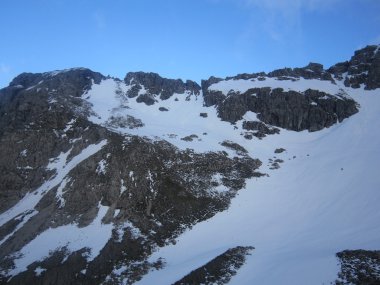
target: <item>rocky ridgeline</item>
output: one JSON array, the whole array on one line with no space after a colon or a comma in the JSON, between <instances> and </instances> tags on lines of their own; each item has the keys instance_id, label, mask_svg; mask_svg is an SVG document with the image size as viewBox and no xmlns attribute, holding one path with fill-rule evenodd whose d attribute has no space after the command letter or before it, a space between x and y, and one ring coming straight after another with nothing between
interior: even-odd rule
<instances>
[{"instance_id":1,"label":"rocky ridgeline","mask_svg":"<svg viewBox=\"0 0 380 285\"><path fill-rule=\"evenodd\" d=\"M364 84L366 90L372 90L380 87L380 50L379 45L371 45L373 46L368 46L360 50L356 51L349 61L342 62L335 65L331 67L327 70L329 73L333 74L335 78L339 80L343 79L345 86L355 88L359 88L361 84Z\"/></svg>"},{"instance_id":2,"label":"rocky ridgeline","mask_svg":"<svg viewBox=\"0 0 380 285\"><path fill-rule=\"evenodd\" d=\"M106 78L101 74L85 68L73 68L71 69L42 73L23 73L18 76L10 83L10 87L25 89L36 87L37 88L47 88L65 96L74 96L78 97L82 95L84 91L89 89L93 83L99 84L101 80Z\"/></svg>"},{"instance_id":3,"label":"rocky ridgeline","mask_svg":"<svg viewBox=\"0 0 380 285\"><path fill-rule=\"evenodd\" d=\"M159 97L161 100L165 100L176 94L183 94L186 92L188 96L193 95L200 95L200 87L195 81L188 80L184 83L181 79L169 79L163 78L156 73L134 72L129 72L124 79L125 84L132 86L127 95L131 98L137 97L137 102L143 102L148 105L153 105L156 101L155 97ZM141 93L143 87L145 91Z\"/></svg>"},{"instance_id":4,"label":"rocky ridgeline","mask_svg":"<svg viewBox=\"0 0 380 285\"><path fill-rule=\"evenodd\" d=\"M350 61L339 63L325 70L321 64L311 63L302 68L285 68L266 73L241 74L223 79L211 76L208 80L202 80L202 88L205 106L216 106L219 116L222 120L234 123L242 118L247 111L255 112L263 123L295 131L300 131L304 130L315 131L328 127L358 112L356 102L342 91L341 94L330 94L317 90L309 89L304 92L286 91L281 88L272 89L268 87L252 88L241 94L232 90L226 94L221 91L208 89L210 86L224 80L254 80L263 81L267 78L274 78L278 80L285 80L296 81L300 78L307 79L317 79L323 81L329 81L335 85L337 80L343 80L346 87L358 88L362 85L369 90L380 87L380 46L369 46L356 52Z\"/></svg>"},{"instance_id":5,"label":"rocky ridgeline","mask_svg":"<svg viewBox=\"0 0 380 285\"><path fill-rule=\"evenodd\" d=\"M372 45L356 51L349 61L338 63L325 70L320 63L310 63L306 66L302 68L286 68L278 69L268 73L262 72L249 74L245 73L223 79L211 76L208 80L202 80L202 90L206 91L209 86L220 81L234 79L236 80L241 79L247 80L251 79L264 80L265 77L273 78L274 77L280 80L296 80L297 78L312 79L316 79L334 82L337 80L344 80L345 87L359 88L361 84L364 84L365 89L372 90L380 87L380 50L379 45Z\"/></svg>"}]
</instances>

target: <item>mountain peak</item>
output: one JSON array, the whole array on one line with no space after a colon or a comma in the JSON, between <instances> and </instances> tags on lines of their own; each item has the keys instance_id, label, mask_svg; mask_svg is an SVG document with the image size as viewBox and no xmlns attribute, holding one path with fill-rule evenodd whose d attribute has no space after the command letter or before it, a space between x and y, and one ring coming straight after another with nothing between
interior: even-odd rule
<instances>
[{"instance_id":1,"label":"mountain peak","mask_svg":"<svg viewBox=\"0 0 380 285\"><path fill-rule=\"evenodd\" d=\"M11 87L17 87L27 89L39 88L58 89L64 94L70 95L78 97L94 83L98 84L101 80L106 78L101 73L95 72L87 68L69 68L71 69L58 70L41 73L23 73L14 78L9 85Z\"/></svg>"},{"instance_id":2,"label":"mountain peak","mask_svg":"<svg viewBox=\"0 0 380 285\"><path fill-rule=\"evenodd\" d=\"M130 94L130 96L134 97L138 95L139 90L143 87L147 90L149 94L154 96L159 95L161 99L165 100L170 97L175 93L182 94L188 91L192 94L199 95L200 87L195 81L188 80L184 83L181 79L169 79L161 77L159 74L151 72L141 72L130 72L125 76L124 81L127 85L133 85L135 89Z\"/></svg>"}]
</instances>

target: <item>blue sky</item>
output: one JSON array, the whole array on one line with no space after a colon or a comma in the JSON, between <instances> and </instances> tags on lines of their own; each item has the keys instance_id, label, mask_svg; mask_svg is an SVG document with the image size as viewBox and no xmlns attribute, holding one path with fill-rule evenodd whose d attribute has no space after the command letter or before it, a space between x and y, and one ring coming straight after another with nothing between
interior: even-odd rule
<instances>
[{"instance_id":1,"label":"blue sky","mask_svg":"<svg viewBox=\"0 0 380 285\"><path fill-rule=\"evenodd\" d=\"M323 63L326 68L337 62L349 59L355 50L370 44L380 44L380 0L374 0L107 0L0 0L0 87L6 87L12 78L22 72L40 72L73 67L87 67L104 74L123 78L128 71L153 71L170 78L192 79L199 82L212 75L221 77L246 72L270 71L277 68L305 66L310 61Z\"/></svg>"}]
</instances>

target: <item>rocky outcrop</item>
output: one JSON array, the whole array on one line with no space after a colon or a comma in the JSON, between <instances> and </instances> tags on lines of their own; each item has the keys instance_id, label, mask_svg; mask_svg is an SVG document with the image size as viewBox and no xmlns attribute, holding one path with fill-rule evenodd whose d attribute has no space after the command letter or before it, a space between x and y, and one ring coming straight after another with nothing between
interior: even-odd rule
<instances>
[{"instance_id":1,"label":"rocky outcrop","mask_svg":"<svg viewBox=\"0 0 380 285\"><path fill-rule=\"evenodd\" d=\"M279 134L280 132L281 131L277 128L268 126L262 122L258 121L243 121L242 128L249 131L254 131L252 132L246 132L245 134L246 138L249 138L249 134L258 138L262 138L266 136L267 135Z\"/></svg>"},{"instance_id":2,"label":"rocky outcrop","mask_svg":"<svg viewBox=\"0 0 380 285\"><path fill-rule=\"evenodd\" d=\"M253 88L242 94L231 94L217 106L219 117L223 120L233 123L242 119L244 114L248 111L255 112L260 120L267 124L291 130L300 131L304 130L315 131L328 127L354 114L358 111L354 100L344 97L344 94L340 97L330 95L320 91L309 89L302 93L291 91L285 91L280 88L275 89L267 88Z\"/></svg>"},{"instance_id":3,"label":"rocky outcrop","mask_svg":"<svg viewBox=\"0 0 380 285\"><path fill-rule=\"evenodd\" d=\"M42 73L23 73L18 76L10 83L10 87L22 88L26 89L31 88L47 89L52 90L64 96L73 96L77 97L81 96L84 92L90 88L93 82L97 84L103 79L106 79L103 75L97 72L94 72L86 68L74 68L65 70Z\"/></svg>"},{"instance_id":4,"label":"rocky outcrop","mask_svg":"<svg viewBox=\"0 0 380 285\"><path fill-rule=\"evenodd\" d=\"M206 285L217 284L221 285L224 284L228 284L231 279L244 264L247 256L252 254L251 253L254 249L254 247L244 247L238 246L230 249L218 256L204 265L191 272L180 280L174 283L173 285L205 284Z\"/></svg>"},{"instance_id":5,"label":"rocky outcrop","mask_svg":"<svg viewBox=\"0 0 380 285\"><path fill-rule=\"evenodd\" d=\"M374 251L366 250L345 250L336 254L340 264L340 271L338 274L338 279L333 283L337 285L356 284L380 284L380 251L372 250Z\"/></svg>"},{"instance_id":6,"label":"rocky outcrop","mask_svg":"<svg viewBox=\"0 0 380 285\"><path fill-rule=\"evenodd\" d=\"M277 78L279 80L296 80L297 78L312 79L325 80L329 81L334 82L334 80L332 76L329 72L324 69L322 64L310 62L307 66L300 68L286 68L278 69L268 73L262 72L249 74L247 73L239 74L235 76L226 77L225 80L232 80L230 79L238 80L240 79L245 80L256 79L260 81L265 79L265 77L273 78ZM218 81L210 81L210 85Z\"/></svg>"},{"instance_id":7,"label":"rocky outcrop","mask_svg":"<svg viewBox=\"0 0 380 285\"><path fill-rule=\"evenodd\" d=\"M145 94L140 94L136 99L136 100L138 103L142 103L142 102L149 106L154 104L154 103L158 101L156 99L155 101L154 95L147 93L143 93Z\"/></svg>"},{"instance_id":8,"label":"rocky outcrop","mask_svg":"<svg viewBox=\"0 0 380 285\"><path fill-rule=\"evenodd\" d=\"M202 80L201 83L203 95L204 105L207 107L219 104L223 99L224 101L225 96L222 92L218 91L209 90L208 88L213 84L221 81L224 79L211 76L208 80Z\"/></svg>"},{"instance_id":9,"label":"rocky outcrop","mask_svg":"<svg viewBox=\"0 0 380 285\"><path fill-rule=\"evenodd\" d=\"M106 127L115 128L127 128L131 129L143 127L145 125L144 124L141 120L129 115L125 116L111 116L107 121L105 125Z\"/></svg>"},{"instance_id":10,"label":"rocky outcrop","mask_svg":"<svg viewBox=\"0 0 380 285\"><path fill-rule=\"evenodd\" d=\"M124 80L127 85L132 85L132 89L129 90L128 95L130 97L136 97L139 93L140 89L145 88L146 95L153 97L159 96L161 100L165 100L171 97L174 93L183 94L186 90L188 94L200 95L200 86L195 82L188 79L185 83L180 79L171 79L163 78L156 73L134 72L129 72L126 76ZM144 99L139 102L147 103ZM155 102L149 101L150 103Z\"/></svg>"},{"instance_id":11,"label":"rocky outcrop","mask_svg":"<svg viewBox=\"0 0 380 285\"><path fill-rule=\"evenodd\" d=\"M247 155L248 151L242 146L234 142L227 140L226 140L222 142L221 145L229 149L231 149L235 151L238 155Z\"/></svg>"},{"instance_id":12,"label":"rocky outcrop","mask_svg":"<svg viewBox=\"0 0 380 285\"><path fill-rule=\"evenodd\" d=\"M363 84L365 89L372 90L380 87L380 45L372 45L364 48L355 52L354 56L352 56L350 60L345 62L339 63L329 68L327 71L334 75L334 77L339 79L343 79L345 86L355 88L359 88Z\"/></svg>"},{"instance_id":13,"label":"rocky outcrop","mask_svg":"<svg viewBox=\"0 0 380 285\"><path fill-rule=\"evenodd\" d=\"M326 80L334 82L334 80L329 72L328 72L323 69L323 65L322 65L318 63L309 63L308 65L302 68L289 68L279 69L268 73L268 77L276 77L279 79L287 80L290 78L298 78L313 79Z\"/></svg>"},{"instance_id":14,"label":"rocky outcrop","mask_svg":"<svg viewBox=\"0 0 380 285\"><path fill-rule=\"evenodd\" d=\"M242 118L247 111L257 112L257 118L267 124L292 130L299 131L303 130L316 131L332 125L358 112L357 106L354 100L345 95L343 91L335 96L316 90L309 89L304 92L285 91L280 88L275 89L262 87L249 90L243 94L232 90L225 94L221 91L209 90L210 86L223 80L255 80L262 81L266 78L274 78L278 80L288 80L295 81L300 78L309 79L316 79L326 81L336 84L336 80L343 80L346 87L358 88L362 85L367 89L375 89L380 87L380 45L373 45L356 51L350 61L339 63L325 70L321 64L311 63L302 68L285 68L266 73L241 74L224 79L212 77L202 81L202 88L205 106L217 106L219 118L234 123ZM247 134L249 138L253 134Z\"/></svg>"},{"instance_id":15,"label":"rocky outcrop","mask_svg":"<svg viewBox=\"0 0 380 285\"><path fill-rule=\"evenodd\" d=\"M225 80L236 79L234 80L244 79L242 80L256 79L261 80L266 76L268 76L269 75L264 72L261 72L257 73L251 73L253 74L245 73L239 74L235 76L230 76L225 78ZM215 82L213 83L218 83L216 82Z\"/></svg>"}]
</instances>

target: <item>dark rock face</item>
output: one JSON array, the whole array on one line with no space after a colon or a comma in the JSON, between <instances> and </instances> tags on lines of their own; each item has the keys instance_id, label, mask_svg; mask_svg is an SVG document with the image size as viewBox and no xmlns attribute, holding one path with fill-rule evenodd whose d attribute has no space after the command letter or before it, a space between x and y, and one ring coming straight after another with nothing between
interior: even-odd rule
<instances>
[{"instance_id":1,"label":"dark rock face","mask_svg":"<svg viewBox=\"0 0 380 285\"><path fill-rule=\"evenodd\" d=\"M140 85L133 85L127 92L127 96L130 98L134 98L134 97L138 96L139 92L142 88Z\"/></svg>"},{"instance_id":2,"label":"dark rock face","mask_svg":"<svg viewBox=\"0 0 380 285\"><path fill-rule=\"evenodd\" d=\"M307 66L300 68L286 68L278 69L268 73L262 72L249 74L245 73L234 76L226 77L225 80L237 80L241 79L246 80L254 79L260 81L265 79L265 77L274 77L280 80L294 80L297 78L314 79L325 80L335 82L331 75L328 71L324 70L323 65L316 63L311 62ZM208 88L209 86L222 80L224 80L219 78L212 77L207 81L202 82L202 87Z\"/></svg>"},{"instance_id":3,"label":"dark rock face","mask_svg":"<svg viewBox=\"0 0 380 285\"><path fill-rule=\"evenodd\" d=\"M330 73L329 73L323 69L323 65L316 63L309 63L308 65L302 68L295 68L293 69L289 68L279 69L268 73L268 77L275 77L288 79L286 78L291 77L301 78L300 77L307 79L313 79L326 80L334 82L334 81Z\"/></svg>"},{"instance_id":4,"label":"dark rock face","mask_svg":"<svg viewBox=\"0 0 380 285\"><path fill-rule=\"evenodd\" d=\"M256 132L251 132L251 134L259 138L262 138L266 136L267 135L279 134L280 132L280 130L278 128L270 127L263 123L259 121L244 121L242 125L243 129L245 129L250 131L254 131Z\"/></svg>"},{"instance_id":5,"label":"dark rock face","mask_svg":"<svg viewBox=\"0 0 380 285\"><path fill-rule=\"evenodd\" d=\"M145 125L144 124L141 120L129 115L125 116L111 116L107 122L106 125L107 127L116 128L127 128L131 129L143 127Z\"/></svg>"},{"instance_id":6,"label":"dark rock face","mask_svg":"<svg viewBox=\"0 0 380 285\"><path fill-rule=\"evenodd\" d=\"M90 70L85 68L77 68L75 69L71 69L60 71L55 72L39 73L34 74L32 73L23 73L16 77L10 84L10 86L14 87L18 86L26 89L31 87L36 86L36 88L47 88L51 90L55 89L57 93L66 96L73 96L78 97L82 95L84 91L88 90L92 84L92 82L99 84L101 80L106 78L101 74Z\"/></svg>"},{"instance_id":7,"label":"dark rock face","mask_svg":"<svg viewBox=\"0 0 380 285\"><path fill-rule=\"evenodd\" d=\"M0 90L0 152L1 156L0 163L1 174L0 179L0 213L13 205L27 192L41 185L42 181L52 174L45 169L50 157L57 157L61 151L66 152L70 147L70 140L79 137L82 133L84 138L88 136L92 137L102 135L83 131L87 126L92 127L83 116L87 115L85 106L81 106L82 99L73 96L79 96L89 87L87 75L93 75L93 79L101 80L102 76L87 70L74 70L58 74L59 78L54 78L48 73L34 75L23 74L15 78L8 88ZM67 133L62 132L72 119L77 119ZM87 76L82 80L76 77L83 72ZM67 82L68 78L77 78L75 83ZM68 86L62 94L58 91L64 88ZM54 82L61 84L51 88ZM35 84L36 80L38 85L34 87L27 84ZM41 77L45 81L38 84ZM26 86L21 88L21 83ZM55 103L49 103L54 99ZM67 96L68 92L72 96ZM78 117L79 113L83 117Z\"/></svg>"},{"instance_id":8,"label":"dark rock face","mask_svg":"<svg viewBox=\"0 0 380 285\"><path fill-rule=\"evenodd\" d=\"M336 254L339 260L341 268L340 272L338 274L338 279L333 283L337 285L356 284L380 284L380 251L354 250L346 250Z\"/></svg>"},{"instance_id":9,"label":"dark rock face","mask_svg":"<svg viewBox=\"0 0 380 285\"><path fill-rule=\"evenodd\" d=\"M231 141L224 141L220 144L225 147L233 150L236 151L237 154L242 155L246 155L248 152L245 148L238 144Z\"/></svg>"},{"instance_id":10,"label":"dark rock face","mask_svg":"<svg viewBox=\"0 0 380 285\"><path fill-rule=\"evenodd\" d=\"M218 111L218 116L223 120L233 123L242 119L243 115L248 111L258 113L258 119L267 124L292 130L299 131L303 130L316 131L330 126L339 121L339 122L357 112L356 103L352 100L345 97L343 93L337 97L315 90L308 89L304 92L286 91L280 88L274 89L267 87L250 89L243 94L237 93L231 90L228 94L224 94L220 91L209 90L208 87L222 79L212 78L208 81L203 81L202 85L205 106L211 106L215 105ZM278 80L290 80L295 77L303 77L307 79L317 79L333 81L331 75L323 70L323 66L315 63L310 63L307 67L299 69L286 69L278 70L268 74L268 76L277 77ZM263 124L254 126L244 123L243 128L250 130L255 130L258 132L246 134L247 138L254 136L261 138L268 134L278 133L278 129L270 129ZM262 74L254 74L251 76L244 74L232 79L241 79L252 78L259 79Z\"/></svg>"},{"instance_id":11,"label":"dark rock face","mask_svg":"<svg viewBox=\"0 0 380 285\"><path fill-rule=\"evenodd\" d=\"M174 283L173 285L182 285L203 284L207 285L216 284L227 284L236 273L239 268L244 265L247 255L251 255L251 253L254 249L254 247L244 247L238 246L230 249L215 258L206 264L198 268L182 278L182 279Z\"/></svg>"},{"instance_id":12,"label":"dark rock face","mask_svg":"<svg viewBox=\"0 0 380 285\"><path fill-rule=\"evenodd\" d=\"M358 112L355 101L345 98L342 94L342 97L337 97L318 91L309 89L302 93L291 91L286 92L280 88L275 89L265 88L253 88L242 94L235 94L226 98L223 102L218 105L218 114L221 119L233 123L241 119L247 111L258 113L258 118L265 123L287 129L298 131L304 130L315 131L328 127Z\"/></svg>"},{"instance_id":13,"label":"dark rock face","mask_svg":"<svg viewBox=\"0 0 380 285\"><path fill-rule=\"evenodd\" d=\"M209 90L205 93L203 93L204 95L204 105L207 107L220 104L226 97L221 91L217 91Z\"/></svg>"},{"instance_id":14,"label":"dark rock face","mask_svg":"<svg viewBox=\"0 0 380 285\"><path fill-rule=\"evenodd\" d=\"M247 73L239 74L235 76L230 77L226 77L226 80L234 79L237 80L241 79L246 80L253 79L257 79L259 80L268 75L264 72L258 72L260 73L255 73L249 74ZM214 83L216 83L215 81Z\"/></svg>"},{"instance_id":15,"label":"dark rock face","mask_svg":"<svg viewBox=\"0 0 380 285\"><path fill-rule=\"evenodd\" d=\"M182 138L181 139L181 140L188 141L188 142L192 141L199 138L198 137L198 136L194 134L188 136L186 136Z\"/></svg>"},{"instance_id":16,"label":"dark rock face","mask_svg":"<svg viewBox=\"0 0 380 285\"><path fill-rule=\"evenodd\" d=\"M277 154L282 153L287 150L283 148L276 148L274 152L275 153Z\"/></svg>"},{"instance_id":17,"label":"dark rock face","mask_svg":"<svg viewBox=\"0 0 380 285\"><path fill-rule=\"evenodd\" d=\"M136 100L138 103L142 103L142 102L146 104L147 105L152 105L156 102L157 102L154 98L154 96L150 94L144 93L146 94L142 94L138 96Z\"/></svg>"},{"instance_id":18,"label":"dark rock face","mask_svg":"<svg viewBox=\"0 0 380 285\"><path fill-rule=\"evenodd\" d=\"M212 106L218 104L226 97L222 92L218 91L216 91L208 90L208 87L215 83L222 81L224 79L213 77L213 76L206 80L202 80L201 82L202 90L203 94L204 104L207 107Z\"/></svg>"},{"instance_id":19,"label":"dark rock face","mask_svg":"<svg viewBox=\"0 0 380 285\"><path fill-rule=\"evenodd\" d=\"M361 84L364 84L366 90L372 90L380 87L380 51L379 46L373 45L364 48L355 52L354 56L348 61L341 63L339 63L329 68L327 71L334 75L335 78L344 79L345 86L355 88L359 88ZM347 73L344 78L342 76Z\"/></svg>"},{"instance_id":20,"label":"dark rock face","mask_svg":"<svg viewBox=\"0 0 380 285\"><path fill-rule=\"evenodd\" d=\"M188 80L184 83L181 79L169 79L163 78L156 73L134 72L129 72L126 76L124 80L127 85L133 85L132 89L129 91L128 96L133 97L137 96L138 93L141 88L141 85L144 86L147 91L147 95L152 96L160 96L160 99L164 100L169 98L175 93L182 94L188 91L192 94L196 95L200 95L200 86L195 82Z\"/></svg>"}]
</instances>

